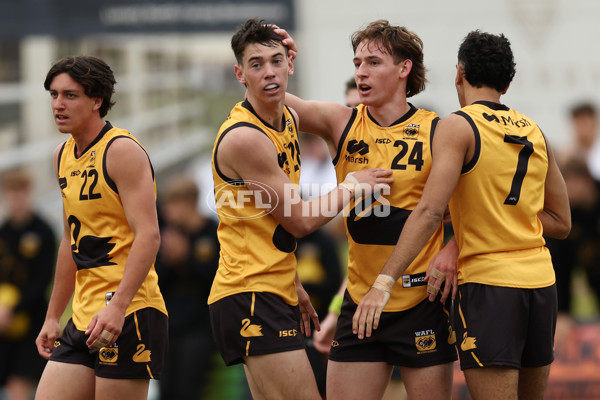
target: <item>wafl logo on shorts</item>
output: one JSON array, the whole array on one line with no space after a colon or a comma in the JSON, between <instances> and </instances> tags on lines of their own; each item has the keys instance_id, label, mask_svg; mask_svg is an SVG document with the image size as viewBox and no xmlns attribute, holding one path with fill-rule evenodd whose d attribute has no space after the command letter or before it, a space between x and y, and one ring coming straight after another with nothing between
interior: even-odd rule
<instances>
[{"instance_id":1,"label":"wafl logo on shorts","mask_svg":"<svg viewBox=\"0 0 600 400\"><path fill-rule=\"evenodd\" d=\"M415 332L415 342L417 351L417 355L418 354L428 353L436 351L436 336L433 330L427 330Z\"/></svg>"},{"instance_id":2,"label":"wafl logo on shorts","mask_svg":"<svg viewBox=\"0 0 600 400\"><path fill-rule=\"evenodd\" d=\"M116 347L105 347L101 348L98 354L100 364L109 365L115 365L117 364L118 356L118 348Z\"/></svg>"}]
</instances>

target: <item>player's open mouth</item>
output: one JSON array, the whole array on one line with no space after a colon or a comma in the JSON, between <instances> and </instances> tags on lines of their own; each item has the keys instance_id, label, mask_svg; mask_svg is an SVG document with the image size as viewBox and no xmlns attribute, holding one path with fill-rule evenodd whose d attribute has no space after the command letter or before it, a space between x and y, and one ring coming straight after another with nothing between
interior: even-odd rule
<instances>
[{"instance_id":1,"label":"player's open mouth","mask_svg":"<svg viewBox=\"0 0 600 400\"><path fill-rule=\"evenodd\" d=\"M274 90L280 87L278 86L280 85L274 84L269 84L271 85L267 85L265 88L266 91Z\"/></svg>"}]
</instances>

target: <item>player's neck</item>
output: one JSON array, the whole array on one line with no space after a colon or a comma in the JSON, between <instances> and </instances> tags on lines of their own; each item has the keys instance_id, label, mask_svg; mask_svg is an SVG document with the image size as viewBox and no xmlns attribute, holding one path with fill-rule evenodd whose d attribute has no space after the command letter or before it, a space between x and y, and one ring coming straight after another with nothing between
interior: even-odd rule
<instances>
[{"instance_id":1,"label":"player's neck","mask_svg":"<svg viewBox=\"0 0 600 400\"><path fill-rule=\"evenodd\" d=\"M484 87L479 88L475 87L470 87L465 90L465 105L469 105L475 102L480 101L484 101L496 103L501 103L500 99L501 93L494 89L489 87Z\"/></svg>"},{"instance_id":2,"label":"player's neck","mask_svg":"<svg viewBox=\"0 0 600 400\"><path fill-rule=\"evenodd\" d=\"M283 110L284 105L283 101L272 103L262 102L252 98L253 97L249 97L248 99L254 110L259 117L268 124L274 128L278 131L282 131L284 127L282 122Z\"/></svg>"},{"instance_id":3,"label":"player's neck","mask_svg":"<svg viewBox=\"0 0 600 400\"><path fill-rule=\"evenodd\" d=\"M386 102L380 105L368 105L368 110L371 116L382 126L389 126L396 122L410 110L410 106L404 97L403 101L390 102Z\"/></svg>"},{"instance_id":4,"label":"player's neck","mask_svg":"<svg viewBox=\"0 0 600 400\"><path fill-rule=\"evenodd\" d=\"M77 150L77 156L80 156L94 139L95 139L104 127L106 123L102 118L98 118L88 124L82 129L78 132L71 134L75 142Z\"/></svg>"}]
</instances>

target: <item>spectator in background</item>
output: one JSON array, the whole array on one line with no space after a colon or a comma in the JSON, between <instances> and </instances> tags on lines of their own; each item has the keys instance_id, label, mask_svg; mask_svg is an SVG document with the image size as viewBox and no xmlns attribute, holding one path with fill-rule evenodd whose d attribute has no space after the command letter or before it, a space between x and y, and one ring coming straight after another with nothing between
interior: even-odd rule
<instances>
[{"instance_id":1,"label":"spectator in background","mask_svg":"<svg viewBox=\"0 0 600 400\"><path fill-rule=\"evenodd\" d=\"M4 387L8 400L31 399L46 362L38 355L35 345L35 339L43 323L47 307L46 290L51 280L57 244L54 233L48 223L32 208L32 179L25 171L13 170L2 175L2 193L5 203L7 218L0 227L0 387Z\"/></svg>"},{"instance_id":2,"label":"spectator in background","mask_svg":"<svg viewBox=\"0 0 600 400\"><path fill-rule=\"evenodd\" d=\"M596 106L589 102L583 102L572 107L570 113L574 136L571 145L570 149L559 155L559 166L563 167L574 159L585 159L589 172L596 182L600 182L600 140L598 140L598 119Z\"/></svg>"},{"instance_id":3,"label":"spectator in background","mask_svg":"<svg viewBox=\"0 0 600 400\"><path fill-rule=\"evenodd\" d=\"M161 399L200 399L206 384L216 349L212 335L207 301L214 276L218 266L219 252L219 245L217 237L217 223L200 212L198 208L199 188L193 179L185 176L177 176L169 180L161 202L161 243L156 265L161 287L169 313L170 348L163 376L160 382Z\"/></svg>"},{"instance_id":4,"label":"spectator in background","mask_svg":"<svg viewBox=\"0 0 600 400\"><path fill-rule=\"evenodd\" d=\"M345 101L347 107L355 108L361 103L358 88L354 76L346 82Z\"/></svg>"},{"instance_id":5,"label":"spectator in background","mask_svg":"<svg viewBox=\"0 0 600 400\"><path fill-rule=\"evenodd\" d=\"M327 315L329 304L342 281L342 266L340 258L339 243L346 238L345 229L342 217L338 216L321 228L297 240L296 256L298 276L319 316ZM314 135L304 134L300 141L300 145L302 157L302 167L300 179L300 185L301 195L304 200L309 200L327 192L337 185L335 171L325 141ZM326 384L326 373L327 357L314 347L312 340L307 340L307 354L313 370L321 396L325 396Z\"/></svg>"},{"instance_id":6,"label":"spectator in background","mask_svg":"<svg viewBox=\"0 0 600 400\"><path fill-rule=\"evenodd\" d=\"M600 258L600 208L598 183L590 173L585 159L572 158L562 166L561 170L565 181L569 198L571 212L572 226L569 236L563 240L546 238L547 246L550 250L552 257L556 275L558 306L558 315L555 339L557 349L562 349L574 325L572 302L573 295L572 291L573 277L574 270L581 269L585 273L589 286L597 299L600 299L600 267L597 262Z\"/></svg>"},{"instance_id":7,"label":"spectator in background","mask_svg":"<svg viewBox=\"0 0 600 400\"><path fill-rule=\"evenodd\" d=\"M600 298L600 269L597 265L597 261L600 257L600 250L597 245L600 238L600 206L599 202L600 176L600 140L597 140L598 124L597 108L593 103L585 101L576 104L570 110L572 129L572 135L565 151L557 152L557 159L566 184L571 208L572 228L568 237L564 240L546 238L548 247L551 252L557 278L558 314L556 333L556 347L560 349L567 338L574 324L572 316L572 272L578 268L584 270L590 287L597 297Z\"/></svg>"}]
</instances>

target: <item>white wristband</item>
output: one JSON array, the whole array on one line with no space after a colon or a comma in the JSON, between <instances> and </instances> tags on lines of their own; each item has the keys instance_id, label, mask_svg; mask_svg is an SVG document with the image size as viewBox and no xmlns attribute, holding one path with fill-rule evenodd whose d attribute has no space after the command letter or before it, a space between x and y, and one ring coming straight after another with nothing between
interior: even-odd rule
<instances>
[{"instance_id":1,"label":"white wristband","mask_svg":"<svg viewBox=\"0 0 600 400\"><path fill-rule=\"evenodd\" d=\"M379 274L372 286L374 288L387 293L391 293L393 287L396 282L393 277L383 274Z\"/></svg>"}]
</instances>

